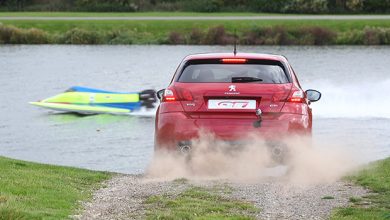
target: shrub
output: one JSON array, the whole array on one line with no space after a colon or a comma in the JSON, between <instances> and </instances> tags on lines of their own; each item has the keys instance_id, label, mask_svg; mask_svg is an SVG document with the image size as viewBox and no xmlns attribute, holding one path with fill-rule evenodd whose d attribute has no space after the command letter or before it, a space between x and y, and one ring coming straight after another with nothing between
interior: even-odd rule
<instances>
[{"instance_id":1,"label":"shrub","mask_svg":"<svg viewBox=\"0 0 390 220\"><path fill-rule=\"evenodd\" d=\"M369 45L377 45L390 44L390 28L383 28L369 27L365 27L364 30L364 44Z\"/></svg>"},{"instance_id":2,"label":"shrub","mask_svg":"<svg viewBox=\"0 0 390 220\"><path fill-rule=\"evenodd\" d=\"M216 12L220 11L220 10L223 5L223 1L217 0L193 0L191 1L185 1L185 3L183 5L185 11L206 12Z\"/></svg>"},{"instance_id":3,"label":"shrub","mask_svg":"<svg viewBox=\"0 0 390 220\"><path fill-rule=\"evenodd\" d=\"M262 27L253 29L244 33L241 43L251 45L320 45L331 44L335 42L337 34L332 31L328 29L319 27L307 27L296 29L289 29L283 26L276 26L274 27Z\"/></svg>"},{"instance_id":4,"label":"shrub","mask_svg":"<svg viewBox=\"0 0 390 220\"><path fill-rule=\"evenodd\" d=\"M390 0L364 0L363 5L362 7L364 12L384 13L390 12Z\"/></svg>"},{"instance_id":5,"label":"shrub","mask_svg":"<svg viewBox=\"0 0 390 220\"><path fill-rule=\"evenodd\" d=\"M344 32L339 34L337 40L337 44L352 45L360 45L364 44L364 32L360 30L352 30L354 31Z\"/></svg>"},{"instance_id":6,"label":"shrub","mask_svg":"<svg viewBox=\"0 0 390 220\"><path fill-rule=\"evenodd\" d=\"M303 28L302 30L305 34L305 32L311 35L313 39L313 45L327 45L332 44L335 42L336 38L336 33L326 28L320 27L310 27L308 28Z\"/></svg>"},{"instance_id":7,"label":"shrub","mask_svg":"<svg viewBox=\"0 0 390 220\"><path fill-rule=\"evenodd\" d=\"M82 11L106 12L133 12L138 10L140 6L141 2L140 0L137 5L134 1L121 1L99 0L76 0L75 3L75 10ZM143 0L142 3L144 2Z\"/></svg>"},{"instance_id":8,"label":"shrub","mask_svg":"<svg viewBox=\"0 0 390 220\"><path fill-rule=\"evenodd\" d=\"M9 43L14 44L27 44L25 35L25 31L22 30L22 29L16 28L18 29L15 29L12 33Z\"/></svg>"},{"instance_id":9,"label":"shrub","mask_svg":"<svg viewBox=\"0 0 390 220\"><path fill-rule=\"evenodd\" d=\"M0 43L7 44L44 44L49 43L49 37L47 33L41 30L33 28L29 29L22 29L11 26L0 25Z\"/></svg>"},{"instance_id":10,"label":"shrub","mask_svg":"<svg viewBox=\"0 0 390 220\"><path fill-rule=\"evenodd\" d=\"M6 44L10 43L13 32L15 32L15 31L17 28L13 26L8 26L0 24L0 43L5 44Z\"/></svg>"},{"instance_id":11,"label":"shrub","mask_svg":"<svg viewBox=\"0 0 390 220\"><path fill-rule=\"evenodd\" d=\"M132 44L133 42L133 32L130 31L114 30L110 32L106 35L105 43L106 42L109 44Z\"/></svg>"},{"instance_id":12,"label":"shrub","mask_svg":"<svg viewBox=\"0 0 390 220\"><path fill-rule=\"evenodd\" d=\"M73 28L65 33L60 39L61 43L70 44L99 44L103 42L102 37L98 32L94 31L90 31L82 29L77 28Z\"/></svg>"},{"instance_id":13,"label":"shrub","mask_svg":"<svg viewBox=\"0 0 390 220\"><path fill-rule=\"evenodd\" d=\"M247 32L246 31L242 37L241 42L241 43L249 45L275 45L280 43L281 42L287 42L286 35L287 37L284 27L258 27L260 28L255 28Z\"/></svg>"},{"instance_id":14,"label":"shrub","mask_svg":"<svg viewBox=\"0 0 390 220\"><path fill-rule=\"evenodd\" d=\"M183 9L183 5L182 2L161 2L157 4L150 8L150 10L159 11L181 11Z\"/></svg>"},{"instance_id":15,"label":"shrub","mask_svg":"<svg viewBox=\"0 0 390 220\"><path fill-rule=\"evenodd\" d=\"M365 0L346 0L346 6L348 10L354 12L358 12L362 10L363 6L363 1Z\"/></svg>"},{"instance_id":16,"label":"shrub","mask_svg":"<svg viewBox=\"0 0 390 220\"><path fill-rule=\"evenodd\" d=\"M286 31L285 33L284 27L258 27L260 28L255 28L249 31L244 33L242 37L241 43L249 45L274 45L279 44L281 38L283 38L282 42L283 41L285 41Z\"/></svg>"},{"instance_id":17,"label":"shrub","mask_svg":"<svg viewBox=\"0 0 390 220\"><path fill-rule=\"evenodd\" d=\"M282 9L285 8L286 4L290 1L282 0L251 0L249 4L250 4L249 8L254 11L259 12L271 12L275 13L282 12Z\"/></svg>"},{"instance_id":18,"label":"shrub","mask_svg":"<svg viewBox=\"0 0 390 220\"><path fill-rule=\"evenodd\" d=\"M167 43L170 44L184 44L185 42L183 36L179 33L174 31L170 33L168 37Z\"/></svg>"},{"instance_id":19,"label":"shrub","mask_svg":"<svg viewBox=\"0 0 390 220\"><path fill-rule=\"evenodd\" d=\"M242 37L241 37L239 42L241 43L239 44L248 45L257 45L261 43L257 43L258 35L256 34L256 30L250 30L252 31L247 31L243 33Z\"/></svg>"},{"instance_id":20,"label":"shrub","mask_svg":"<svg viewBox=\"0 0 390 220\"><path fill-rule=\"evenodd\" d=\"M290 0L285 6L282 10L286 12L301 13L325 13L329 11L328 6L328 1L326 0Z\"/></svg>"},{"instance_id":21,"label":"shrub","mask_svg":"<svg viewBox=\"0 0 390 220\"><path fill-rule=\"evenodd\" d=\"M234 44L235 39L233 35L227 34L223 25L219 25L221 26L213 27L209 28L209 29L202 43L204 44L215 45L219 45Z\"/></svg>"},{"instance_id":22,"label":"shrub","mask_svg":"<svg viewBox=\"0 0 390 220\"><path fill-rule=\"evenodd\" d=\"M188 44L192 44L194 45L201 44L203 36L204 35L200 29L196 28L193 28L191 32L188 39Z\"/></svg>"},{"instance_id":23,"label":"shrub","mask_svg":"<svg viewBox=\"0 0 390 220\"><path fill-rule=\"evenodd\" d=\"M49 37L47 33L42 30L34 28L32 28L25 32L25 44L44 44L49 43Z\"/></svg>"},{"instance_id":24,"label":"shrub","mask_svg":"<svg viewBox=\"0 0 390 220\"><path fill-rule=\"evenodd\" d=\"M289 45L294 43L289 36L289 34L285 27L281 26L275 26L277 27L269 28L268 27L268 31L266 33L268 32L268 36L267 37L269 42L270 37L272 39L274 39L273 44L274 45Z\"/></svg>"}]
</instances>

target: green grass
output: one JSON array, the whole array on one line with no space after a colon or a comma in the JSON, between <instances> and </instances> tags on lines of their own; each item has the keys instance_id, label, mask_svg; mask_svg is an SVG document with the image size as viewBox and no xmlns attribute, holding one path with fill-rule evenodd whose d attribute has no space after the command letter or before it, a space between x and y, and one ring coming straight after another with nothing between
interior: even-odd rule
<instances>
[{"instance_id":1,"label":"green grass","mask_svg":"<svg viewBox=\"0 0 390 220\"><path fill-rule=\"evenodd\" d=\"M336 209L332 215L332 219L379 219L390 219L390 158L373 163L365 169L361 171L355 176L349 177L350 180L367 188L374 193L362 198L350 198L350 200L353 204L349 207Z\"/></svg>"},{"instance_id":2,"label":"green grass","mask_svg":"<svg viewBox=\"0 0 390 220\"><path fill-rule=\"evenodd\" d=\"M46 35L47 39L38 43L55 43L59 44L68 43L64 38L75 29L85 32L92 32L87 34L95 36L98 40L94 41L85 40L82 36L80 41L69 42L75 44L84 44L84 41L93 44L183 44L183 38L185 44L194 32L199 32L198 35L205 36L210 29L219 26L223 26L226 33L232 35L235 31L241 40L251 36L250 32L254 34L259 33L259 28L275 28L264 32L271 33L283 29L280 34L275 33L274 36L268 36L266 42L256 44L263 44L270 45L279 43L274 43L274 39L284 35L284 38L296 38L306 40L306 43L291 43L296 44L312 45L311 36L301 36L295 37L295 35L306 31L305 28L319 27L335 33L336 37L330 44L390 44L390 38L388 34L390 26L390 20L386 19L370 20L365 19L355 20L326 20L322 19L304 20L291 20L287 19L273 20L157 20L27 20L2 20L3 16L12 17L24 16L65 17L86 17L91 16L102 17L161 16L245 16L276 15L278 14L236 13L205 13L183 12L148 12L126 13L90 13L68 12L0 12L0 24L11 25L21 29L18 33L28 29L34 28ZM377 30L373 33L365 34L365 27L376 28L386 28L386 30ZM14 39L7 43L30 43L29 40L22 40L29 37L22 36L20 41ZM217 44L215 43L201 42L200 44ZM381 39L369 42L372 39ZM3 31L3 36L8 34ZM78 37L76 32L74 37ZM368 38L365 42L364 38Z\"/></svg>"},{"instance_id":3,"label":"green grass","mask_svg":"<svg viewBox=\"0 0 390 220\"><path fill-rule=\"evenodd\" d=\"M103 172L99 172L67 167L40 164L16 160L0 157L0 220L11 219L68 219L69 215L76 214L80 205L79 201L86 200L90 197L93 190L100 186L101 182L109 178L111 174Z\"/></svg>"},{"instance_id":4,"label":"green grass","mask_svg":"<svg viewBox=\"0 0 390 220\"><path fill-rule=\"evenodd\" d=\"M215 191L212 189L207 189L199 187L192 187L174 197L166 196L152 196L145 202L148 208L147 215L147 219L169 219L173 220L178 219L243 219L254 219L253 215L259 211L251 203L228 199L221 196L219 191Z\"/></svg>"}]
</instances>

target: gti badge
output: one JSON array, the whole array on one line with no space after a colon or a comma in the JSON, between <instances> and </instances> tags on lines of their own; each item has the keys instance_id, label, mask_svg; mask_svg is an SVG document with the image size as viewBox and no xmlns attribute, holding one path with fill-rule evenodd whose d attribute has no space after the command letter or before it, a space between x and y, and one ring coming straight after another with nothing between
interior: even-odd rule
<instances>
[{"instance_id":1,"label":"gti badge","mask_svg":"<svg viewBox=\"0 0 390 220\"><path fill-rule=\"evenodd\" d=\"M230 85L229 88L229 92L235 92L236 90L236 86L234 85Z\"/></svg>"}]
</instances>

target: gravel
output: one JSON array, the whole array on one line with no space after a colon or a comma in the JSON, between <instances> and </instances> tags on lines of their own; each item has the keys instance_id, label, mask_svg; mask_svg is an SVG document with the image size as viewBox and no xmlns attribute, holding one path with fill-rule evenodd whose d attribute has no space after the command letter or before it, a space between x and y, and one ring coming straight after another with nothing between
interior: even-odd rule
<instances>
[{"instance_id":1,"label":"gravel","mask_svg":"<svg viewBox=\"0 0 390 220\"><path fill-rule=\"evenodd\" d=\"M235 190L232 195L233 197L251 202L257 207L261 209L261 211L257 217L259 219L328 219L333 208L345 206L349 204L349 197L360 197L366 194L366 190L361 187L355 186L347 182L340 181L330 184L319 184L311 186L306 186L302 187L289 185L283 182L269 180L261 183L253 184L234 184L233 187Z\"/></svg>"},{"instance_id":2,"label":"gravel","mask_svg":"<svg viewBox=\"0 0 390 220\"><path fill-rule=\"evenodd\" d=\"M360 197L368 193L361 187L353 185L347 182L339 181L329 184L319 184L307 186L301 186L293 185L277 178L268 179L255 183L235 183L223 180L215 181L206 181L208 180L186 182L155 180L146 179L141 175L119 175L106 182L104 187L95 192L92 201L83 204L84 210L81 214L73 217L75 219L145 219L145 206L143 202L150 196L163 194L173 196L178 194L192 185L198 185L204 187L211 187L223 184L224 186L228 185L233 189L232 192L224 195L232 198L247 201L252 203L262 211L255 217L258 219L327 219L330 215L332 208L349 205L349 197Z\"/></svg>"},{"instance_id":3,"label":"gravel","mask_svg":"<svg viewBox=\"0 0 390 220\"><path fill-rule=\"evenodd\" d=\"M101 219L105 220L114 219L142 219L145 215L145 209L143 202L149 197L155 195L162 195L168 193L173 196L183 191L188 186L166 181L149 180L145 179L140 175L118 175L105 183L103 187L94 193L93 199L89 202L83 204L84 210L80 215L73 216L73 219Z\"/></svg>"}]
</instances>

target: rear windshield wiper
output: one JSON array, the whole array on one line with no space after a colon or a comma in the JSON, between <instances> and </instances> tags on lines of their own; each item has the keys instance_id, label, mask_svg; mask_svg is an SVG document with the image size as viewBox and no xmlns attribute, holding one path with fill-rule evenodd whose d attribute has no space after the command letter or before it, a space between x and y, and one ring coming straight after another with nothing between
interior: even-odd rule
<instances>
[{"instance_id":1,"label":"rear windshield wiper","mask_svg":"<svg viewBox=\"0 0 390 220\"><path fill-rule=\"evenodd\" d=\"M232 77L232 83L241 83L254 82L258 82L263 81L262 79L255 77Z\"/></svg>"}]
</instances>

